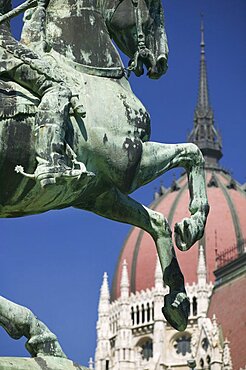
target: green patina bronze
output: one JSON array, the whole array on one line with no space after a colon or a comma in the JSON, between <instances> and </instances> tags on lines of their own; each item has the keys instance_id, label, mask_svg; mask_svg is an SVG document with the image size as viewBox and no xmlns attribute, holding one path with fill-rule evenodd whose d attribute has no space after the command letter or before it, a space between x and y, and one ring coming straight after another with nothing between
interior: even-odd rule
<instances>
[{"instance_id":1,"label":"green patina bronze","mask_svg":"<svg viewBox=\"0 0 246 370\"><path fill-rule=\"evenodd\" d=\"M28 1L20 8L11 12L10 1L0 0L0 53L0 216L9 218L30 215L71 206L80 209L91 211L101 216L140 227L151 235L155 242L162 267L164 283L170 287L170 293L164 297L163 313L169 323L178 330L184 330L187 324L189 309L189 301L185 291L184 280L176 258L169 225L164 216L142 205L128 196L132 192L173 168L181 166L187 171L190 195L190 217L176 224L174 230L177 247L183 251L188 250L203 234L209 207L208 206L204 176L204 161L200 151L194 144L162 144L149 141L150 133L150 120L148 112L132 91L128 79L130 71L141 77L145 67L150 78L157 79L166 72L168 51L161 0L49 0ZM46 355L60 357L65 357L55 335L29 310L0 297L0 323L12 338L27 337L26 347L32 356ZM21 42L17 42L11 35L7 19L30 7L26 12ZM112 39L130 59L129 68L125 70L118 53L112 43Z\"/></svg>"}]
</instances>

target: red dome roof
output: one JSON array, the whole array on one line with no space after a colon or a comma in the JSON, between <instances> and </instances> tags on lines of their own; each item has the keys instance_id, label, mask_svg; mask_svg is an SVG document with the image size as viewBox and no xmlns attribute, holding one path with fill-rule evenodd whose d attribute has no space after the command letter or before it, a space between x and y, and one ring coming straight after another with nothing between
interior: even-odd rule
<instances>
[{"instance_id":1,"label":"red dome roof","mask_svg":"<svg viewBox=\"0 0 246 370\"><path fill-rule=\"evenodd\" d=\"M197 281L196 275L198 256L198 243L201 243L205 249L208 277L208 281L214 281L214 276L213 272L216 267L216 253L220 254L227 249L235 245L239 247L242 240L246 239L246 195L241 186L234 181L230 176L221 170L213 170L206 169L206 175L208 196L210 207L210 211L203 239L197 243L188 252L181 252L176 248L177 255L186 283L192 283ZM143 231L138 228L134 227L131 231L122 249L115 274L113 283L112 296L113 300L118 298L120 294L120 281L123 261L126 260L128 265L130 288L131 292L141 291L154 286L154 280L156 261L156 249L153 241L149 234ZM175 223L184 218L189 216L188 203L189 205L189 197L186 176L182 176L177 182L177 188L171 188L157 200L151 204L151 208L162 213L168 218L169 222L173 229Z\"/></svg>"}]
</instances>

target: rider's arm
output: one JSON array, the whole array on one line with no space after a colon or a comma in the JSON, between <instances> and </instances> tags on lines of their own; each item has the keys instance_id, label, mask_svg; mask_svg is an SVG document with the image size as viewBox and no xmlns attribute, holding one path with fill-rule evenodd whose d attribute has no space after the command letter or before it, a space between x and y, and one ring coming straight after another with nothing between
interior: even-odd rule
<instances>
[{"instance_id":1,"label":"rider's arm","mask_svg":"<svg viewBox=\"0 0 246 370\"><path fill-rule=\"evenodd\" d=\"M46 12L47 0L38 0L38 5L34 8L29 9L25 12L24 19L24 23L21 37L21 41L26 45L31 47L31 48L42 52L46 47Z\"/></svg>"}]
</instances>

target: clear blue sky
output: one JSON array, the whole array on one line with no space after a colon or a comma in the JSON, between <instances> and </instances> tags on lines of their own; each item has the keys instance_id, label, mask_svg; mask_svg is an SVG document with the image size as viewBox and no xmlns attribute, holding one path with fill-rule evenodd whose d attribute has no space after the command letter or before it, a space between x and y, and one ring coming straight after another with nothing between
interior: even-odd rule
<instances>
[{"instance_id":1,"label":"clear blue sky","mask_svg":"<svg viewBox=\"0 0 246 370\"><path fill-rule=\"evenodd\" d=\"M94 356L96 341L96 326L99 291L104 271L107 271L111 282L120 250L129 229L128 225L118 224L89 213L69 209L21 219L0 220L1 243L0 254L1 267L0 272L0 294L18 303L28 306L57 334L66 353L73 360L86 365L90 356ZM200 12L205 16L205 37L210 97L211 103L215 113L216 126L222 131L224 156L221 162L223 166L231 170L236 180L242 183L246 183L246 158L245 149L246 131L245 127L246 107L245 101L246 77L245 73L246 61L246 0L165 0L164 4L166 17L166 28L170 47L169 69L166 75L160 81L152 81L145 78L131 78L133 89L148 108L152 118L152 140L169 143L184 142L192 124L198 89L200 28ZM26 356L23 341L12 341L0 327L0 356ZM133 196L145 204L149 204L152 200L155 186L159 186L160 179L136 192ZM161 177L167 187L172 179L173 174ZM15 34L19 35L20 21L13 24ZM21 3L14 0L15 5Z\"/></svg>"}]
</instances>

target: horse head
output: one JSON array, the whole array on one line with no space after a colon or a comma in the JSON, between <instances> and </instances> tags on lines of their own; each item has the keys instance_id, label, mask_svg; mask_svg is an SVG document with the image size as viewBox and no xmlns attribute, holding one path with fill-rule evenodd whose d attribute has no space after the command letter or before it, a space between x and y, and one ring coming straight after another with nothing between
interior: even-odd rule
<instances>
[{"instance_id":1,"label":"horse head","mask_svg":"<svg viewBox=\"0 0 246 370\"><path fill-rule=\"evenodd\" d=\"M129 66L129 70L134 72L137 76L141 76L144 72L144 65L146 66L148 76L153 79L157 79L163 75L167 69L168 48L167 43L167 39L164 26L164 15L161 0L123 0L117 2L107 21L107 25L111 36L117 45L126 55L130 57Z\"/></svg>"}]
</instances>

